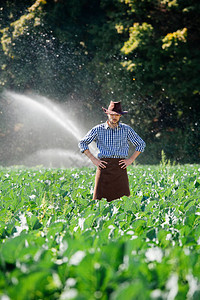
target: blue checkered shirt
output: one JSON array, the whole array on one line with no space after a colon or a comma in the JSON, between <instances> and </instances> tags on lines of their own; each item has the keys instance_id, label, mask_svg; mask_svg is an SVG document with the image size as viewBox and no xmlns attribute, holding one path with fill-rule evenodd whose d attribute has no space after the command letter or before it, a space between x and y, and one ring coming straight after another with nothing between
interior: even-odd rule
<instances>
[{"instance_id":1,"label":"blue checkered shirt","mask_svg":"<svg viewBox=\"0 0 200 300\"><path fill-rule=\"evenodd\" d=\"M128 156L129 146L131 142L135 146L135 150L138 151L143 152L145 147L145 143L137 133L129 126L125 124L121 123L118 124L118 127L114 128L109 127L108 122L101 124L94 127L80 140L79 145L81 152L83 152L88 149L89 149L88 145L93 141L95 141L99 151L98 156L100 159L104 157L111 158L127 158Z\"/></svg>"}]
</instances>

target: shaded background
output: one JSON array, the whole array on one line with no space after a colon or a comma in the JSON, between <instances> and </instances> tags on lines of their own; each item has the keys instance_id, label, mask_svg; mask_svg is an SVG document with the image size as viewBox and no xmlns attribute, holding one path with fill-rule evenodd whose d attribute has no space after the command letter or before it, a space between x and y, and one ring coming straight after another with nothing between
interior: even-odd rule
<instances>
[{"instance_id":1,"label":"shaded background","mask_svg":"<svg viewBox=\"0 0 200 300\"><path fill-rule=\"evenodd\" d=\"M123 0L70 0L55 0L19 1L0 1L0 33L1 37L0 60L0 150L0 165L15 164L20 161L27 148L18 146L17 142L23 135L25 126L30 133L29 126L37 128L38 121L33 119L30 125L22 120L16 119L16 110L11 105L12 101L3 95L7 90L26 95L33 94L51 99L65 111L70 113L70 117L77 126L85 132L98 123L106 119L100 107L107 107L110 101L122 101L122 107L130 112L123 120L134 128L137 133L144 139L147 145L146 151L138 158L138 162L152 164L158 163L161 158L161 149L165 152L167 159L182 163L198 163L200 156L199 122L200 116L200 104L199 100L200 88L200 21L199 17L200 7L199 1L173 0L158 1L150 0L139 1ZM30 149L34 150L36 138L27 138ZM70 148L66 141L62 147ZM38 130L44 130L46 122ZM73 151L77 153L78 149L74 146ZM45 140L41 140L42 149ZM49 138L54 141L53 135Z\"/></svg>"}]
</instances>

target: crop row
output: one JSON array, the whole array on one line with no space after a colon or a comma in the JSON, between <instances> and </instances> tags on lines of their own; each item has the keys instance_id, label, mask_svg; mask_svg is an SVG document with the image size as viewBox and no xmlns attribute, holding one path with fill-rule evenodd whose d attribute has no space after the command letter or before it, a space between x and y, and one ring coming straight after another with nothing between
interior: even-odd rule
<instances>
[{"instance_id":1,"label":"crop row","mask_svg":"<svg viewBox=\"0 0 200 300\"><path fill-rule=\"evenodd\" d=\"M96 201L92 200L92 194L95 171L89 168L77 169L45 169L5 168L0 169L0 292L0 298L21 300L38 299L75 299L79 300L108 299L114 300L131 299L198 299L200 295L200 196L200 165L186 165L184 166L144 166L130 167L128 171L131 191L131 197L124 197L107 204L107 200Z\"/></svg>"}]
</instances>

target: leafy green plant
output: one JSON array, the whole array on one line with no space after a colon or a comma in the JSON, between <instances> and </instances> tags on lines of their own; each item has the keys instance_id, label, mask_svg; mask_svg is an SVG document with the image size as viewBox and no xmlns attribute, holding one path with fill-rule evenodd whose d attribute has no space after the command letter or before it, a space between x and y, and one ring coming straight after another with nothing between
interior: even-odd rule
<instances>
[{"instance_id":1,"label":"leafy green plant","mask_svg":"<svg viewBox=\"0 0 200 300\"><path fill-rule=\"evenodd\" d=\"M92 200L92 192L95 173L94 169L85 168L81 169L46 169L0 168L0 297L6 296L13 299L109 299L164 299L173 294L174 299L198 299L200 292L199 286L200 282L199 268L200 260L200 206L199 202L200 190L200 165L171 166L167 164L160 166L133 166L128 169L131 193L131 197L123 197L110 203L104 199L100 201Z\"/></svg>"}]
</instances>

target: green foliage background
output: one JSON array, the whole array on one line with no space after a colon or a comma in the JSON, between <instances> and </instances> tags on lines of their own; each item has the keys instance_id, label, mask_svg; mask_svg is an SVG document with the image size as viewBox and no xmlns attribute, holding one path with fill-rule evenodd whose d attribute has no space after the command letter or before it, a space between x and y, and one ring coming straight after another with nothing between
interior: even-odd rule
<instances>
[{"instance_id":1,"label":"green foliage background","mask_svg":"<svg viewBox=\"0 0 200 300\"><path fill-rule=\"evenodd\" d=\"M0 88L2 92L4 88L22 92L34 91L62 102L69 98L78 103L79 107L86 107L86 118L91 118L97 114L101 120L99 113L101 106L107 106L110 100L121 100L124 108L129 109L129 114L125 122L129 123L144 139L147 143L148 149L144 155L142 162L147 163L158 163L162 148L169 159L181 162L198 162L200 154L199 124L200 112L199 102L200 84L200 53L199 49L200 23L199 17L200 7L199 1L179 0L145 0L141 1L125 0L84 0L80 1L72 0L64 1L60 0L14 1L5 0L0 6L1 30L0 67Z\"/></svg>"}]
</instances>

